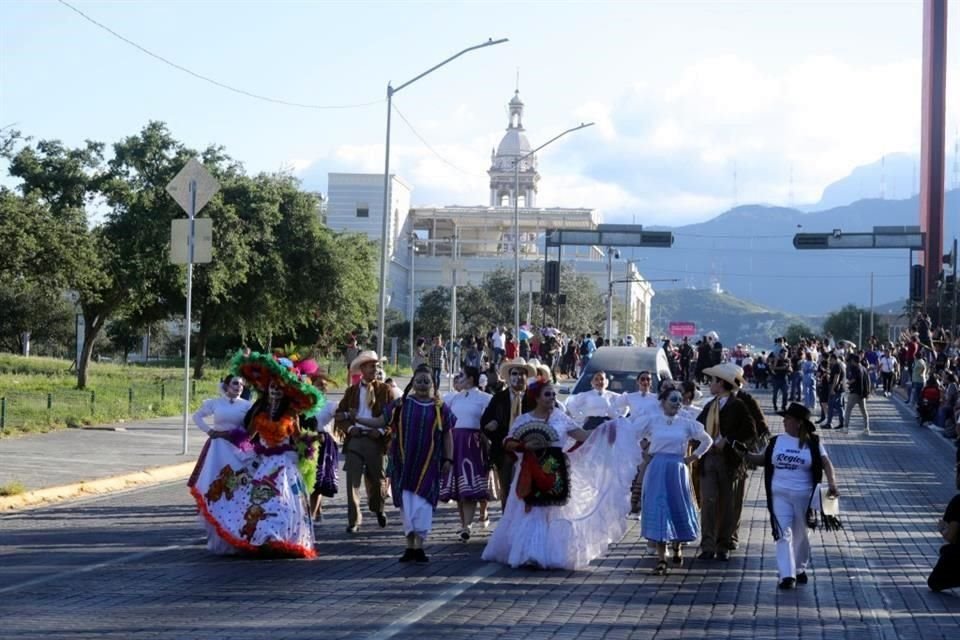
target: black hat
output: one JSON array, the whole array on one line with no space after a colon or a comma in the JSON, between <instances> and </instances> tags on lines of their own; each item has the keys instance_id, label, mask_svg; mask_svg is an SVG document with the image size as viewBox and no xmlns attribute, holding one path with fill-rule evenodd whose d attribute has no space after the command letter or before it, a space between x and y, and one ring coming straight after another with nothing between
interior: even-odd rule
<instances>
[{"instance_id":1,"label":"black hat","mask_svg":"<svg viewBox=\"0 0 960 640\"><path fill-rule=\"evenodd\" d=\"M786 410L776 412L778 415L783 417L788 416L792 417L806 424L805 425L811 432L815 430L815 426L811 420L811 414L809 409L803 405L795 402L792 402L787 408Z\"/></svg>"}]
</instances>

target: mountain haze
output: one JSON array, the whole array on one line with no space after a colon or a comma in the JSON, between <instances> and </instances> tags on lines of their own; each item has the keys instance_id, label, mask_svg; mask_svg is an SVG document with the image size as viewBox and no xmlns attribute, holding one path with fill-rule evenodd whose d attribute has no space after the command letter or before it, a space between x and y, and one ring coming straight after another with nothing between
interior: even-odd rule
<instances>
[{"instance_id":1,"label":"mountain haze","mask_svg":"<svg viewBox=\"0 0 960 640\"><path fill-rule=\"evenodd\" d=\"M737 343L750 344L761 350L772 346L775 338L784 334L789 324L802 323L818 331L820 324L812 319L769 309L726 293L703 289L673 289L658 292L652 302L651 315L655 335L667 334L669 322L695 322L698 334L690 339L695 340L708 331L716 331L724 345L730 347Z\"/></svg>"},{"instance_id":2,"label":"mountain haze","mask_svg":"<svg viewBox=\"0 0 960 640\"><path fill-rule=\"evenodd\" d=\"M710 288L713 280L733 296L755 301L761 305L799 315L820 315L851 303L867 308L870 300L870 272L874 273L874 301L904 298L908 287L908 251L904 250L796 250L791 241L797 232L831 232L834 228L850 232L870 232L874 226L918 225L919 198L904 200L867 199L827 210L807 213L792 208L751 205L736 207L706 222L673 228L675 243L671 249L633 249L625 251L628 259L638 259L637 267L654 285L659 295L672 288ZM945 239L949 246L956 231L956 219L960 206L960 190L947 192L945 211ZM676 285L657 281L679 279Z\"/></svg>"}]
</instances>

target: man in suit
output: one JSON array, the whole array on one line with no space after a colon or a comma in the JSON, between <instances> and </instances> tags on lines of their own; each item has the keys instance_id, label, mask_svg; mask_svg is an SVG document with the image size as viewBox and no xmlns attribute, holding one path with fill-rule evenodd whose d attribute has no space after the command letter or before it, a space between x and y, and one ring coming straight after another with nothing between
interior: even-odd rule
<instances>
[{"instance_id":1,"label":"man in suit","mask_svg":"<svg viewBox=\"0 0 960 640\"><path fill-rule=\"evenodd\" d=\"M703 409L698 418L714 442L713 446L701 460L699 467L701 500L701 548L700 559L711 559L728 560L735 530L735 499L737 478L743 474L743 456L756 437L756 428L754 420L744 402L736 397L738 372L740 368L730 362L705 368L703 374L709 377L710 390L714 397Z\"/></svg>"},{"instance_id":2,"label":"man in suit","mask_svg":"<svg viewBox=\"0 0 960 640\"><path fill-rule=\"evenodd\" d=\"M514 420L521 414L533 410L537 402L526 393L528 377L536 375L536 369L521 358L503 362L499 370L501 378L507 381L506 388L494 394L482 415L480 423L490 443L490 460L498 475L501 504L504 509L509 495L515 457L503 449L503 443Z\"/></svg>"},{"instance_id":3,"label":"man in suit","mask_svg":"<svg viewBox=\"0 0 960 640\"><path fill-rule=\"evenodd\" d=\"M351 363L349 372L360 374L361 379L346 390L334 416L334 430L342 440L348 491L348 533L357 534L362 520L360 509L360 486L362 480L366 487L369 510L376 515L380 528L386 527L387 520L384 510L386 479L384 462L389 433L387 426L377 429L365 427L354 422L356 417L373 418L382 416L393 396L392 387L376 379L379 357L374 351L362 351Z\"/></svg>"},{"instance_id":4,"label":"man in suit","mask_svg":"<svg viewBox=\"0 0 960 640\"><path fill-rule=\"evenodd\" d=\"M736 398L743 402L754 422L757 436L753 442L746 443L750 451L762 451L766 446L770 438L770 430L766 423L764 414L755 398L745 390L746 384L742 368L738 367L736 382ZM734 526L728 551L736 550L739 545L739 531L743 505L748 476L748 471L757 467L748 463L742 467L735 482L734 501Z\"/></svg>"}]
</instances>

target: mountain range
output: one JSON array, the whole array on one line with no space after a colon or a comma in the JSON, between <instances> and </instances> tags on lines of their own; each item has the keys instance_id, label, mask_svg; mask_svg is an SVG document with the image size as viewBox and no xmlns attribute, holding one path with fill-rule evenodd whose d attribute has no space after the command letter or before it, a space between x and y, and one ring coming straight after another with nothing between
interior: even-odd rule
<instances>
[{"instance_id":1,"label":"mountain range","mask_svg":"<svg viewBox=\"0 0 960 640\"><path fill-rule=\"evenodd\" d=\"M870 232L874 226L914 226L919 224L919 199L915 196L908 199L865 199L823 210L807 212L792 208L760 205L746 205L733 208L706 222L676 227L649 227L674 232L675 242L671 249L629 249L621 252L628 259L639 260L637 267L659 293L674 288L719 289L766 307L802 316L821 315L850 303L867 308L871 300L871 272L873 276L872 298L875 303L904 299L908 290L909 251L902 250L796 250L791 242L795 233L828 232L838 229L847 232ZM950 245L958 230L956 217L960 209L960 189L947 191L945 206L945 244ZM833 198L827 189L824 199ZM677 278L674 284L661 282Z\"/></svg>"},{"instance_id":2,"label":"mountain range","mask_svg":"<svg viewBox=\"0 0 960 640\"><path fill-rule=\"evenodd\" d=\"M790 324L803 324L815 330L820 330L823 318L811 318L769 309L726 293L703 289L671 289L657 292L651 308L652 335L667 335L670 321L693 322L696 326L696 334L689 339L694 342L709 331L716 331L725 346L732 347L737 343L752 345L759 350L770 349L776 337L783 335Z\"/></svg>"}]
</instances>

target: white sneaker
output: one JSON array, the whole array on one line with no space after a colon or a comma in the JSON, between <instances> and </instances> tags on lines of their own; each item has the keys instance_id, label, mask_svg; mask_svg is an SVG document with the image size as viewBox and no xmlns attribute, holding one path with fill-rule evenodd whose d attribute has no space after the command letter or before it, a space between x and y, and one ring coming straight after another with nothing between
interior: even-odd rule
<instances>
[{"instance_id":1,"label":"white sneaker","mask_svg":"<svg viewBox=\"0 0 960 640\"><path fill-rule=\"evenodd\" d=\"M927 424L927 427L931 430L938 433L942 433L945 431L944 428L939 426L932 422Z\"/></svg>"}]
</instances>

